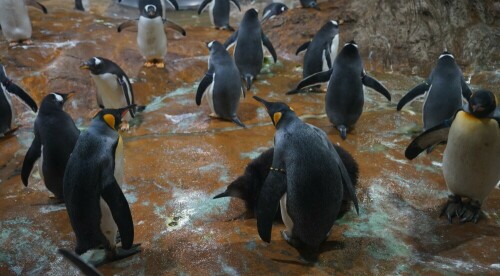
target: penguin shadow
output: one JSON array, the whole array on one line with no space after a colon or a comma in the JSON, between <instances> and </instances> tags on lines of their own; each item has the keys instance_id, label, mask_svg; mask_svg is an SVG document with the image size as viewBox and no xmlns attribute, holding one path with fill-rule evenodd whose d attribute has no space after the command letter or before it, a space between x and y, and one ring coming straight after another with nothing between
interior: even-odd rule
<instances>
[{"instance_id":1,"label":"penguin shadow","mask_svg":"<svg viewBox=\"0 0 500 276\"><path fill-rule=\"evenodd\" d=\"M325 241L320 247L318 253L317 251L318 260L311 262L303 259L299 254L298 250L290 245L285 241L283 240L279 242L285 244L282 246L287 246L296 253L297 259L293 260L289 259L285 259L271 258L271 260L276 262L285 264L296 265L306 267L313 267L317 264L319 259L321 258L321 254L333 251L345 249L345 243L341 241L329 240Z\"/></svg>"}]
</instances>

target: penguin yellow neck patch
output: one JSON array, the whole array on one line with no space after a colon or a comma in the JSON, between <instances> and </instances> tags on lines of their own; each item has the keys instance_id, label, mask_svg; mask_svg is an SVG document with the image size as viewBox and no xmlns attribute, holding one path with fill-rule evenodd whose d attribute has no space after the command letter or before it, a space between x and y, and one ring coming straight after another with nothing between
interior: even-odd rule
<instances>
[{"instance_id":1,"label":"penguin yellow neck patch","mask_svg":"<svg viewBox=\"0 0 500 276\"><path fill-rule=\"evenodd\" d=\"M105 114L103 117L105 121L108 125L109 126L113 129L115 129L115 117L113 115L109 114Z\"/></svg>"},{"instance_id":2,"label":"penguin yellow neck patch","mask_svg":"<svg viewBox=\"0 0 500 276\"><path fill-rule=\"evenodd\" d=\"M277 112L273 114L273 120L275 127L281 118L282 116L282 113L281 112Z\"/></svg>"}]
</instances>

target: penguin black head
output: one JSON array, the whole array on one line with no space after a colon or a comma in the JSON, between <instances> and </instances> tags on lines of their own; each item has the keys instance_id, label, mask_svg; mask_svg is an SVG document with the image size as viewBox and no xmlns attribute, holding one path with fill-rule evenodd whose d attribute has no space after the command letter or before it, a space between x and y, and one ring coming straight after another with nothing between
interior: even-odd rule
<instances>
[{"instance_id":1,"label":"penguin black head","mask_svg":"<svg viewBox=\"0 0 500 276\"><path fill-rule=\"evenodd\" d=\"M103 109L97 113L93 120L100 120L105 122L108 126L114 130L118 129L121 123L122 117L124 117L127 112L131 109L136 107L136 105L134 104L118 109Z\"/></svg>"},{"instance_id":2,"label":"penguin black head","mask_svg":"<svg viewBox=\"0 0 500 276\"><path fill-rule=\"evenodd\" d=\"M277 127L277 125L285 114L291 113L295 114L292 108L291 108L287 105L285 103L279 102L269 102L257 96L253 96L254 99L264 104L265 107L270 116L275 127Z\"/></svg>"},{"instance_id":3,"label":"penguin black head","mask_svg":"<svg viewBox=\"0 0 500 276\"><path fill-rule=\"evenodd\" d=\"M64 103L72 97L73 97L74 93L75 92L71 92L66 94L56 93L52 93L48 95L43 99L41 104L40 111L41 112L53 109L57 109L61 110L63 107Z\"/></svg>"},{"instance_id":4,"label":"penguin black head","mask_svg":"<svg viewBox=\"0 0 500 276\"><path fill-rule=\"evenodd\" d=\"M141 0L139 3L139 9L142 17L143 16L151 19L162 15L163 10L162 4L160 0Z\"/></svg>"},{"instance_id":5,"label":"penguin black head","mask_svg":"<svg viewBox=\"0 0 500 276\"><path fill-rule=\"evenodd\" d=\"M93 57L81 64L80 68L90 70L91 74L98 75L103 74L109 71L109 69L108 71L110 61L106 59L101 57Z\"/></svg>"},{"instance_id":6,"label":"penguin black head","mask_svg":"<svg viewBox=\"0 0 500 276\"><path fill-rule=\"evenodd\" d=\"M474 115L475 117L480 118L484 118L491 114L496 108L497 104L497 100L494 94L487 90L479 90L472 94L469 100L468 109L467 111Z\"/></svg>"},{"instance_id":7,"label":"penguin black head","mask_svg":"<svg viewBox=\"0 0 500 276\"><path fill-rule=\"evenodd\" d=\"M207 42L207 47L210 51L211 52L215 52L221 50L225 49L224 48L223 45L219 42L215 40L213 41L212 41L208 43Z\"/></svg>"},{"instance_id":8,"label":"penguin black head","mask_svg":"<svg viewBox=\"0 0 500 276\"><path fill-rule=\"evenodd\" d=\"M442 54L439 56L439 60L440 59L447 57L453 59L454 59L454 57L451 53L446 50L444 50Z\"/></svg>"},{"instance_id":9,"label":"penguin black head","mask_svg":"<svg viewBox=\"0 0 500 276\"><path fill-rule=\"evenodd\" d=\"M258 10L254 8L253 8L246 11L242 20L242 21L251 20L257 19L258 21Z\"/></svg>"}]
</instances>

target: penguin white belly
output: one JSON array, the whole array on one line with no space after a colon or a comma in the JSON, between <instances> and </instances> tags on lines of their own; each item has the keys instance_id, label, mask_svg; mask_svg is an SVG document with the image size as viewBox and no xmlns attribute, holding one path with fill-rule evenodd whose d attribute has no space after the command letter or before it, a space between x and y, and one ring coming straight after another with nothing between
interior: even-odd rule
<instances>
[{"instance_id":1,"label":"penguin white belly","mask_svg":"<svg viewBox=\"0 0 500 276\"><path fill-rule=\"evenodd\" d=\"M90 9L90 5L89 0L82 0L82 4L85 11L88 11Z\"/></svg>"},{"instance_id":2,"label":"penguin white belly","mask_svg":"<svg viewBox=\"0 0 500 276\"><path fill-rule=\"evenodd\" d=\"M329 69L328 64L326 59L326 55L328 55L330 54L325 51L327 50L323 50L322 53L322 71L328 71Z\"/></svg>"},{"instance_id":3,"label":"penguin white belly","mask_svg":"<svg viewBox=\"0 0 500 276\"><path fill-rule=\"evenodd\" d=\"M12 104L12 100L4 85L2 84L0 84L0 88L7 102L10 107L11 113L11 119L12 117L9 127L9 129L15 128L14 127L15 118L16 114L15 109Z\"/></svg>"},{"instance_id":4,"label":"penguin white belly","mask_svg":"<svg viewBox=\"0 0 500 276\"><path fill-rule=\"evenodd\" d=\"M111 211L108 205L103 199L101 196L100 201L101 217L101 221L100 226L102 232L108 241L112 249L116 246L116 236L118 229L118 228L116 224L113 219Z\"/></svg>"},{"instance_id":5,"label":"penguin white belly","mask_svg":"<svg viewBox=\"0 0 500 276\"><path fill-rule=\"evenodd\" d=\"M214 106L213 98L215 78L215 73L213 76L213 80L212 82L207 89L208 90L206 94L207 96L207 101L209 105L210 109L211 110L213 114L218 115L215 111Z\"/></svg>"},{"instance_id":6,"label":"penguin white belly","mask_svg":"<svg viewBox=\"0 0 500 276\"><path fill-rule=\"evenodd\" d=\"M471 115L461 111L457 115L450 129L447 145L443 157L443 172L446 183L450 191L456 195L469 197L482 203L500 179L500 131L495 120L485 119L481 120L476 118Z\"/></svg>"},{"instance_id":7,"label":"penguin white belly","mask_svg":"<svg viewBox=\"0 0 500 276\"><path fill-rule=\"evenodd\" d=\"M339 39L339 34L335 35L333 39L331 45L330 54L332 65L337 55L338 51Z\"/></svg>"},{"instance_id":8,"label":"penguin white belly","mask_svg":"<svg viewBox=\"0 0 500 276\"><path fill-rule=\"evenodd\" d=\"M138 27L137 41L139 50L144 57L148 60L155 59L163 59L167 51L167 38L165 32L162 18L158 17L151 19L141 16L139 20Z\"/></svg>"},{"instance_id":9,"label":"penguin white belly","mask_svg":"<svg viewBox=\"0 0 500 276\"><path fill-rule=\"evenodd\" d=\"M27 8L24 1L20 0L2 0L0 4L0 24L2 28L2 32L5 37L8 41L14 41L25 40L31 38L32 31L31 22L29 17Z\"/></svg>"},{"instance_id":10,"label":"penguin white belly","mask_svg":"<svg viewBox=\"0 0 500 276\"><path fill-rule=\"evenodd\" d=\"M115 164L114 175L117 182L121 187L124 181L124 166L123 145L123 140L121 136L120 135L118 142L118 144L115 151Z\"/></svg>"},{"instance_id":11,"label":"penguin white belly","mask_svg":"<svg viewBox=\"0 0 500 276\"><path fill-rule=\"evenodd\" d=\"M127 106L126 99L121 87L118 83L116 76L114 74L106 73L107 74L95 75L91 74L97 87L97 92L100 96L102 100L102 104L107 108L119 108Z\"/></svg>"},{"instance_id":12,"label":"penguin white belly","mask_svg":"<svg viewBox=\"0 0 500 276\"><path fill-rule=\"evenodd\" d=\"M294 224L292 220L287 211L287 194L285 193L280 200L280 207L282 219L285 225L286 229L285 229L288 234L292 234L292 231Z\"/></svg>"}]
</instances>

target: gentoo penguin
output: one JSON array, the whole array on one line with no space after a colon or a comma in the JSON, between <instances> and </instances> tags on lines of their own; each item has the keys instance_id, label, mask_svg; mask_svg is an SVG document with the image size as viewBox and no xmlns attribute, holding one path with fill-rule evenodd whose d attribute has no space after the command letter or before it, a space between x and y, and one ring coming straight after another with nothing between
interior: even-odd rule
<instances>
[{"instance_id":1,"label":"gentoo penguin","mask_svg":"<svg viewBox=\"0 0 500 276\"><path fill-rule=\"evenodd\" d=\"M264 8L262 17L261 21L261 25L262 24L269 19L271 19L287 11L289 9L288 8L285 4L277 2L274 2L269 4Z\"/></svg>"},{"instance_id":2,"label":"gentoo penguin","mask_svg":"<svg viewBox=\"0 0 500 276\"><path fill-rule=\"evenodd\" d=\"M364 90L363 85L370 87L383 95L390 101L391 96L388 90L380 83L375 79L371 77L364 71L361 57L358 50L358 45L353 41L345 44L337 56L331 69L327 71L316 73L301 81L295 89L286 94L293 94L297 93L302 89L306 87L315 85L319 83L329 81L325 102L326 113L330 121L340 132L342 139L346 139L348 130L353 127L361 115L364 103Z\"/></svg>"},{"instance_id":3,"label":"gentoo penguin","mask_svg":"<svg viewBox=\"0 0 500 276\"><path fill-rule=\"evenodd\" d=\"M300 0L300 2L303 8L313 8L317 10L320 10L319 6L317 4L316 0Z\"/></svg>"},{"instance_id":4,"label":"gentoo penguin","mask_svg":"<svg viewBox=\"0 0 500 276\"><path fill-rule=\"evenodd\" d=\"M203 78L197 90L196 99L196 103L199 107L204 92L206 91L207 98L213 117L219 117L223 119L232 121L240 126L245 127L238 117L237 112L241 95L245 95L238 69L229 54L219 41L211 41L207 46L210 51L210 57L208 61L208 71Z\"/></svg>"},{"instance_id":5,"label":"gentoo penguin","mask_svg":"<svg viewBox=\"0 0 500 276\"><path fill-rule=\"evenodd\" d=\"M7 77L4 66L0 63L0 138L16 129L13 126L14 121L15 117L15 110L12 104L10 93L17 96L33 110L33 112L37 112L37 105L30 95L21 88L14 83Z\"/></svg>"},{"instance_id":6,"label":"gentoo penguin","mask_svg":"<svg viewBox=\"0 0 500 276\"><path fill-rule=\"evenodd\" d=\"M262 30L258 17L258 13L256 9L250 9L245 14L241 22L239 29L228 38L224 44L224 48L228 49L235 44L234 55L235 62L243 79L245 79L248 91L251 88L252 82L261 69L263 64L263 59L264 57L262 44L266 47L273 57L275 64L277 61L276 53L272 44Z\"/></svg>"},{"instance_id":7,"label":"gentoo penguin","mask_svg":"<svg viewBox=\"0 0 500 276\"><path fill-rule=\"evenodd\" d=\"M332 66L332 62L334 61L337 54L339 42L339 27L338 22L332 20L323 25L319 31L315 35L312 40L305 43L297 49L296 54L297 55L301 52L306 50L303 62L303 78L306 78L313 74L320 72L329 70Z\"/></svg>"},{"instance_id":8,"label":"gentoo penguin","mask_svg":"<svg viewBox=\"0 0 500 276\"><path fill-rule=\"evenodd\" d=\"M162 16L163 12L162 0L139 0L139 6L140 16L138 22L131 20L123 23L118 26L118 32L119 32L128 27L138 25L137 40L137 44L140 52L146 60L144 67L151 67L164 68L164 58L167 52L167 39L165 27L169 27L179 32L185 37L186 33L184 29L175 23Z\"/></svg>"},{"instance_id":9,"label":"gentoo penguin","mask_svg":"<svg viewBox=\"0 0 500 276\"><path fill-rule=\"evenodd\" d=\"M127 201L120 187L123 176L123 141L117 130L123 117L132 106L119 109L103 109L93 119L87 131L83 132L79 137L67 164L64 176L64 198L71 224L76 236L77 244L75 252L80 255L90 250L104 247L106 255L105 260L88 260L93 266L127 257L140 251L138 245L133 245L134 235L134 227L130 209ZM116 242L117 229L121 238L121 248L117 247Z\"/></svg>"},{"instance_id":10,"label":"gentoo penguin","mask_svg":"<svg viewBox=\"0 0 500 276\"><path fill-rule=\"evenodd\" d=\"M97 87L96 95L99 107L104 108L119 108L133 104L134 104L134 95L132 87L128 77L122 69L117 64L110 60L100 57L92 57L81 65L80 68L90 70L90 74ZM123 119L122 130L128 130L129 126L128 121L135 116L135 111L132 107Z\"/></svg>"},{"instance_id":11,"label":"gentoo penguin","mask_svg":"<svg viewBox=\"0 0 500 276\"><path fill-rule=\"evenodd\" d=\"M52 192L57 200L63 202L63 178L67 162L79 136L80 132L75 125L72 119L63 109L64 103L74 94L51 93L44 98L34 124L34 131L35 137L24 159L21 176L24 185L28 187L28 179L30 175L34 164L37 159L41 157L40 169L40 173L47 189Z\"/></svg>"},{"instance_id":12,"label":"gentoo penguin","mask_svg":"<svg viewBox=\"0 0 500 276\"><path fill-rule=\"evenodd\" d=\"M58 253L68 260L84 274L82 275L91 276L102 276L102 275L95 267L90 264L86 263L82 258L69 250L63 248L59 248Z\"/></svg>"},{"instance_id":13,"label":"gentoo penguin","mask_svg":"<svg viewBox=\"0 0 500 276\"><path fill-rule=\"evenodd\" d=\"M9 43L9 46L15 46L19 44L32 44L31 38L32 32L32 28L31 23L26 5L30 5L41 10L46 14L47 10L43 5L33 0L0 0L0 24L3 35Z\"/></svg>"},{"instance_id":14,"label":"gentoo penguin","mask_svg":"<svg viewBox=\"0 0 500 276\"><path fill-rule=\"evenodd\" d=\"M269 173L272 165L274 152L274 147L272 147L250 162L245 169L244 174L240 176L235 180L229 184L225 191L215 196L213 199L225 197L235 197L244 200L246 207L246 212L242 217L247 218L251 218L255 217L256 207L259 195L265 180ZM359 172L358 164L348 152L339 146L333 145L345 166L350 177L354 188L356 189ZM351 209L350 198L345 190L341 208L337 217L338 220L348 211ZM275 216L281 220L281 215L278 211Z\"/></svg>"},{"instance_id":15,"label":"gentoo penguin","mask_svg":"<svg viewBox=\"0 0 500 276\"><path fill-rule=\"evenodd\" d=\"M75 0L75 9L82 11L90 10L89 9L90 5L89 0Z\"/></svg>"},{"instance_id":16,"label":"gentoo penguin","mask_svg":"<svg viewBox=\"0 0 500 276\"><path fill-rule=\"evenodd\" d=\"M414 158L427 148L442 142L448 141L443 156L443 173L445 181L451 195L441 214L446 214L450 224L456 215L461 222L472 221L476 223L480 216L481 205L500 179L500 109L495 95L489 91L479 90L472 94L467 104L455 114L454 118L446 120L440 124L430 128L413 140L406 150L404 155L410 160ZM462 202L462 198L467 199Z\"/></svg>"},{"instance_id":17,"label":"gentoo penguin","mask_svg":"<svg viewBox=\"0 0 500 276\"><path fill-rule=\"evenodd\" d=\"M233 31L235 30L230 26L229 22L230 6L231 1L238 9L241 12L240 4L239 4L238 0L204 0L200 5L198 11L199 15L206 7L209 3L209 12L211 21L215 28L219 29L223 29Z\"/></svg>"},{"instance_id":18,"label":"gentoo penguin","mask_svg":"<svg viewBox=\"0 0 500 276\"><path fill-rule=\"evenodd\" d=\"M275 147L270 171L262 187L257 204L257 227L261 239L266 242L271 242L271 231L276 212L279 204L286 229L281 232L285 240L297 249L303 258L308 261L315 261L321 244L326 240L340 210L343 196L346 191L358 211L358 204L352 181L340 157L324 131L316 127L301 121L290 107L280 102L269 102L255 96L256 100L264 104L276 129L274 140Z\"/></svg>"},{"instance_id":19,"label":"gentoo penguin","mask_svg":"<svg viewBox=\"0 0 500 276\"><path fill-rule=\"evenodd\" d=\"M409 102L418 96L425 94L425 100L422 108L423 124L424 131L433 127L439 124L443 121L453 116L457 110L461 108L462 104L462 95L465 99L469 99L471 92L465 80L459 67L458 67L452 54L445 50L440 56L435 67L431 73L427 81L415 87L406 94L399 102L396 109L399 111Z\"/></svg>"}]
</instances>

